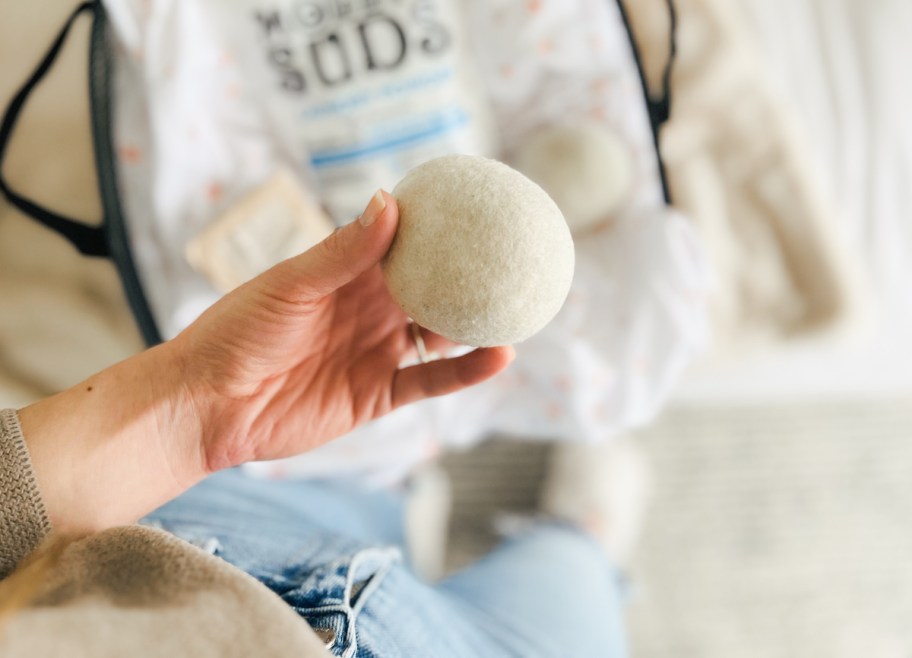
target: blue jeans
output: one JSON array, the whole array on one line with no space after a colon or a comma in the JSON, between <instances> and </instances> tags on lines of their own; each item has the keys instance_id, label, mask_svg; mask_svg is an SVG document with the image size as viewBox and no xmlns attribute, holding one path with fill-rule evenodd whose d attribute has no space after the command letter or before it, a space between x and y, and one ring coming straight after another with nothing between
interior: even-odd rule
<instances>
[{"instance_id":1,"label":"blue jeans","mask_svg":"<svg viewBox=\"0 0 912 658\"><path fill-rule=\"evenodd\" d=\"M295 609L330 644L333 655L362 658L431 658L566 657L618 658L625 656L620 577L591 539L569 527L544 524L508 540L481 561L437 584L428 584L413 574L403 559L403 503L395 493L361 490L350 483L299 481L260 481L231 470L214 476L147 517L143 522L162 528L209 551L257 578Z\"/></svg>"}]
</instances>

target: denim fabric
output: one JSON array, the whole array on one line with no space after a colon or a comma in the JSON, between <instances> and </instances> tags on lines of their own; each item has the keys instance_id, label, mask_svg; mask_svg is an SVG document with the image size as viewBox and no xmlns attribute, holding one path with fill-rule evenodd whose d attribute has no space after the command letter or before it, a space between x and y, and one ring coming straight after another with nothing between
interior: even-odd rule
<instances>
[{"instance_id":1,"label":"denim fabric","mask_svg":"<svg viewBox=\"0 0 912 658\"><path fill-rule=\"evenodd\" d=\"M357 658L529 658L572 657L619 658L625 655L620 578L591 540L568 527L542 525L506 541L490 555L439 584L427 584L412 573L403 557L403 503L396 493L360 490L351 483L255 480L233 471L216 475L150 515L144 522L164 529L220 557L257 578L294 608L328 643L333 655Z\"/></svg>"}]
</instances>

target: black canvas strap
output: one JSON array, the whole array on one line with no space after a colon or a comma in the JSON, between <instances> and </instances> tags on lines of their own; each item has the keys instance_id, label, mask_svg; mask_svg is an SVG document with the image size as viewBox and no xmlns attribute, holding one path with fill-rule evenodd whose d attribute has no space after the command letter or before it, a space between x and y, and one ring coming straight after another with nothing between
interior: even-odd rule
<instances>
[{"instance_id":1,"label":"black canvas strap","mask_svg":"<svg viewBox=\"0 0 912 658\"><path fill-rule=\"evenodd\" d=\"M678 49L678 14L674 0L665 0L668 9L670 26L669 37L669 54L662 78L662 88L658 96L651 93L640 51L635 38L633 28L625 4L625 0L616 0L624 24L629 36L641 81L653 134L658 163L660 180L666 202L672 202L665 164L661 154L660 143L660 132L662 127L670 118L672 99L671 80Z\"/></svg>"},{"instance_id":2,"label":"black canvas strap","mask_svg":"<svg viewBox=\"0 0 912 658\"><path fill-rule=\"evenodd\" d=\"M666 0L669 13L669 54L666 66L663 72L661 97L650 100L654 118L660 125L666 123L670 117L672 91L671 86L671 80L675 61L677 57L677 49L678 17L674 0Z\"/></svg>"},{"instance_id":3,"label":"black canvas strap","mask_svg":"<svg viewBox=\"0 0 912 658\"><path fill-rule=\"evenodd\" d=\"M0 128L0 191L14 207L65 237L82 253L89 256L108 256L109 252L106 241L103 228L88 225L61 215L38 204L11 189L3 173L3 165L8 147L16 124L30 95L51 69L61 50L73 25L82 13L95 12L96 2L82 2L75 8L39 65L15 95L5 111Z\"/></svg>"}]
</instances>

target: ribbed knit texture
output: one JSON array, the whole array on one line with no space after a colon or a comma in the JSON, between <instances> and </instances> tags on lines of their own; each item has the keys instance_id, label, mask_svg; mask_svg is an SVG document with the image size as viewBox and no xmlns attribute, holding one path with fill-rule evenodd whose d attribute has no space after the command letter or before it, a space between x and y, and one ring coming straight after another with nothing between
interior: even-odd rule
<instances>
[{"instance_id":1,"label":"ribbed knit texture","mask_svg":"<svg viewBox=\"0 0 912 658\"><path fill-rule=\"evenodd\" d=\"M34 549L51 530L50 522L40 494L31 461L16 411L11 409L0 411L0 502L0 579L6 577L15 567L19 561Z\"/></svg>"},{"instance_id":2,"label":"ribbed knit texture","mask_svg":"<svg viewBox=\"0 0 912 658\"><path fill-rule=\"evenodd\" d=\"M4 658L54 658L62 656L161 658L192 655L196 658L245 658L252 655L279 658L332 658L321 640L295 610L255 579L222 560L164 531L136 525L106 530L68 544L52 569L46 573L39 594L4 622L0 639L0 655ZM0 413L0 579L9 575L19 561L37 547L51 529L16 411L6 410Z\"/></svg>"}]
</instances>

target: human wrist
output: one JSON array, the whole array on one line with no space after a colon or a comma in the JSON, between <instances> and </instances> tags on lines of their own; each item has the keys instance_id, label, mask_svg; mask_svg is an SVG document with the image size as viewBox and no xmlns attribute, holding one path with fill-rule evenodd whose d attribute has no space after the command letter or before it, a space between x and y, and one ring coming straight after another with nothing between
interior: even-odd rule
<instances>
[{"instance_id":1,"label":"human wrist","mask_svg":"<svg viewBox=\"0 0 912 658\"><path fill-rule=\"evenodd\" d=\"M130 358L103 371L64 392L21 410L19 414L40 489L54 528L62 532L89 532L131 523L183 492L206 475L200 448L201 420L183 382L184 374L180 354L170 345L164 344Z\"/></svg>"},{"instance_id":2,"label":"human wrist","mask_svg":"<svg viewBox=\"0 0 912 658\"><path fill-rule=\"evenodd\" d=\"M207 462L203 439L205 429L211 422L214 405L201 388L195 385L196 380L192 361L180 341L172 340L155 347L137 356L142 359L141 371L147 373L149 384L147 404L154 412L148 420L150 424L148 431L162 440L162 456L168 462L177 482L191 486L213 473Z\"/></svg>"},{"instance_id":3,"label":"human wrist","mask_svg":"<svg viewBox=\"0 0 912 658\"><path fill-rule=\"evenodd\" d=\"M243 392L224 390L219 384L222 378L211 363L219 358L211 353L211 346L202 341L192 326L161 347L168 349L166 359L173 374L164 384L171 392L169 399L176 401L172 409L162 409L162 423L165 427L176 424L181 426L185 444L193 447L197 454L193 465L196 472L190 472L189 477L203 478L222 470L236 466L248 460L236 455L229 457L221 448L243 423Z\"/></svg>"}]
</instances>

